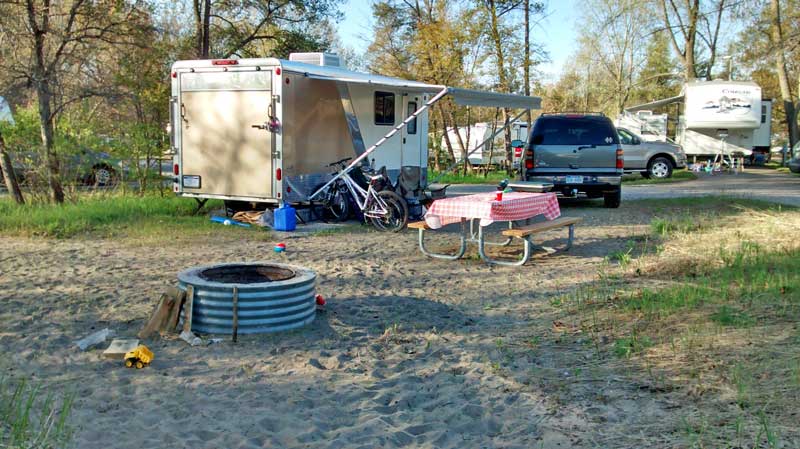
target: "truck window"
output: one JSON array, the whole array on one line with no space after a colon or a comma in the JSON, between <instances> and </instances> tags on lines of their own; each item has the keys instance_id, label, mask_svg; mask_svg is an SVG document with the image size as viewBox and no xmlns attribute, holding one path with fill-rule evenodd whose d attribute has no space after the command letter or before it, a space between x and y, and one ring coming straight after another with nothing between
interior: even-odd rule
<instances>
[{"instance_id":1,"label":"truck window","mask_svg":"<svg viewBox=\"0 0 800 449\"><path fill-rule=\"evenodd\" d=\"M395 97L394 93L377 91L376 90L374 98L375 125L395 125Z\"/></svg>"},{"instance_id":2,"label":"truck window","mask_svg":"<svg viewBox=\"0 0 800 449\"><path fill-rule=\"evenodd\" d=\"M619 138L614 128L609 121L596 118L546 117L537 120L532 133L532 144L537 145L606 145L619 144Z\"/></svg>"}]
</instances>

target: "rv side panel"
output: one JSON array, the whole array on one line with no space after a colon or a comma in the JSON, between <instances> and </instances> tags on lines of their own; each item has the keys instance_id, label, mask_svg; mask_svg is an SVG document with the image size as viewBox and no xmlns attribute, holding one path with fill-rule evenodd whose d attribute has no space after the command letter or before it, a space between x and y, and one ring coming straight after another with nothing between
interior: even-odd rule
<instances>
[{"instance_id":1,"label":"rv side panel","mask_svg":"<svg viewBox=\"0 0 800 449\"><path fill-rule=\"evenodd\" d=\"M283 107L283 169L288 176L311 174L327 174L333 170L326 165L347 157L356 157L345 119L341 101L335 82L308 78L301 75L289 74L284 79L282 103Z\"/></svg>"}]
</instances>

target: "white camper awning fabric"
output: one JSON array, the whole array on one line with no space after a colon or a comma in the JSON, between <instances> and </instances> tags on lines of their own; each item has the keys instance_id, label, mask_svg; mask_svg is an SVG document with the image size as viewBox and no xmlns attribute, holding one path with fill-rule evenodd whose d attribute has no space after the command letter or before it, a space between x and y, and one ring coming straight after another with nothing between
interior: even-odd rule
<instances>
[{"instance_id":1,"label":"white camper awning fabric","mask_svg":"<svg viewBox=\"0 0 800 449\"><path fill-rule=\"evenodd\" d=\"M670 104L677 102L683 101L685 95L679 95L677 96L668 98L634 106L625 109L625 111L632 112L651 109Z\"/></svg>"},{"instance_id":2,"label":"white camper awning fabric","mask_svg":"<svg viewBox=\"0 0 800 449\"><path fill-rule=\"evenodd\" d=\"M503 107L515 109L541 109L541 98L521 95L457 88L448 88L448 93L458 105L494 107Z\"/></svg>"},{"instance_id":3,"label":"white camper awning fabric","mask_svg":"<svg viewBox=\"0 0 800 449\"><path fill-rule=\"evenodd\" d=\"M446 89L449 95L458 105L501 107L516 109L541 109L541 99L537 97L449 87L442 85L429 84L415 81L350 71L339 67L320 66L292 61L280 60L283 71L301 74L310 78L399 88L410 93L438 93Z\"/></svg>"}]
</instances>

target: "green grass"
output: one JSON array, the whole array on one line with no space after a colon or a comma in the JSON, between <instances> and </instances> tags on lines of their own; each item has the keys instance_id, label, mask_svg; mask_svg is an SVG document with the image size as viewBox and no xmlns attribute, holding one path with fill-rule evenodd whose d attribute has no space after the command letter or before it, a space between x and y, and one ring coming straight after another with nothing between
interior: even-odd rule
<instances>
[{"instance_id":1,"label":"green grass","mask_svg":"<svg viewBox=\"0 0 800 449\"><path fill-rule=\"evenodd\" d=\"M645 288L627 296L623 302L624 309L643 313L650 318L662 318L686 310L694 310L706 305L716 305L717 310L710 315L710 319L723 325L742 326L752 323L753 319L741 309L746 308L770 308L772 315L787 316L800 312L800 273L797 269L800 251L764 251L745 242L739 250L731 252L721 252L720 259L724 262L721 267L696 273L686 273L685 277L672 287L656 289Z\"/></svg>"},{"instance_id":2,"label":"green grass","mask_svg":"<svg viewBox=\"0 0 800 449\"><path fill-rule=\"evenodd\" d=\"M164 234L172 234L189 236L208 235L223 230L222 226L210 222L207 215L208 211L221 207L221 203L209 202L199 215L195 215L196 203L193 199L179 198L169 194L164 197L153 194L143 196L109 195L98 196L84 195L74 202L61 205L49 204L34 204L18 206L9 199L0 200L0 233L8 235L35 236L67 238L85 235L108 237L124 236L143 237ZM252 233L254 230L235 227L224 227L226 233L239 232Z\"/></svg>"},{"instance_id":3,"label":"green grass","mask_svg":"<svg viewBox=\"0 0 800 449\"><path fill-rule=\"evenodd\" d=\"M496 171L488 172L485 176L482 174L470 174L464 175L460 172L456 174L450 172L441 174L432 171L428 177L429 181L432 181L438 178L436 183L441 184L497 184L504 179L514 180L514 176L510 176L504 171Z\"/></svg>"},{"instance_id":4,"label":"green grass","mask_svg":"<svg viewBox=\"0 0 800 449\"><path fill-rule=\"evenodd\" d=\"M68 423L68 419L71 412L74 399L74 395L70 394L60 396L44 391L41 387L30 384L24 380L12 380L8 378L0 378L0 447L7 448L42 448L67 447L72 437L72 430Z\"/></svg>"},{"instance_id":5,"label":"green grass","mask_svg":"<svg viewBox=\"0 0 800 449\"><path fill-rule=\"evenodd\" d=\"M638 174L629 175L625 175L622 180L623 184L628 185L641 185L660 184L682 182L689 181L697 179L696 174L686 170L675 170L670 178L665 178L661 179L655 178L645 178Z\"/></svg>"}]
</instances>

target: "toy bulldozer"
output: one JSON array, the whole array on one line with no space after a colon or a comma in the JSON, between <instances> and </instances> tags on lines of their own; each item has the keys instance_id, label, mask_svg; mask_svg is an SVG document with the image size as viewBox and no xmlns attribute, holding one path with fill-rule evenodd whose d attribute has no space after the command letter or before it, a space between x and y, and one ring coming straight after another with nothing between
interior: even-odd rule
<instances>
[{"instance_id":1,"label":"toy bulldozer","mask_svg":"<svg viewBox=\"0 0 800 449\"><path fill-rule=\"evenodd\" d=\"M135 366L136 369L141 369L150 364L154 356L153 352L143 345L139 345L139 346L125 354L124 358L126 367L130 368Z\"/></svg>"}]
</instances>

